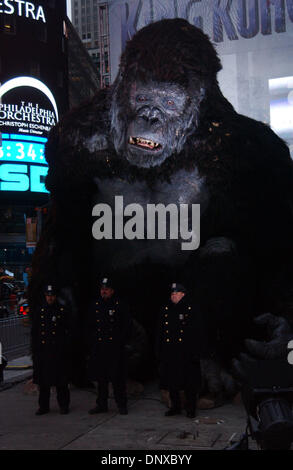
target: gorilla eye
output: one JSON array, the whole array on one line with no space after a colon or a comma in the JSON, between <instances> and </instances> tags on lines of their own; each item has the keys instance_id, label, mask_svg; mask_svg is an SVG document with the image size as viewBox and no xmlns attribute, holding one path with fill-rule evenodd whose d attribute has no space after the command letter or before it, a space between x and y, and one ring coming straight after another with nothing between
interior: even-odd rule
<instances>
[{"instance_id":1,"label":"gorilla eye","mask_svg":"<svg viewBox=\"0 0 293 470\"><path fill-rule=\"evenodd\" d=\"M170 99L168 100L167 101L167 105L169 106L173 106L175 104L174 100Z\"/></svg>"}]
</instances>

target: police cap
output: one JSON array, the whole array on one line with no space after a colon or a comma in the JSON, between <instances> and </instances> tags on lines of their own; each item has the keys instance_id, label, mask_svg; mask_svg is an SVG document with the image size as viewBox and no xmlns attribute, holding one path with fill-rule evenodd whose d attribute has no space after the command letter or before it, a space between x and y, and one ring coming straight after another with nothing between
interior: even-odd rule
<instances>
[{"instance_id":1,"label":"police cap","mask_svg":"<svg viewBox=\"0 0 293 470\"><path fill-rule=\"evenodd\" d=\"M114 289L114 282L110 279L111 278L106 277L102 278L102 279L100 283L100 288L103 287L110 288Z\"/></svg>"},{"instance_id":2,"label":"police cap","mask_svg":"<svg viewBox=\"0 0 293 470\"><path fill-rule=\"evenodd\" d=\"M56 291L55 287L51 284L50 286L50 284L45 286L44 294L47 295L56 295Z\"/></svg>"},{"instance_id":3,"label":"police cap","mask_svg":"<svg viewBox=\"0 0 293 470\"><path fill-rule=\"evenodd\" d=\"M187 292L186 289L182 284L178 283L172 283L171 288L171 293L176 292L181 292L185 293Z\"/></svg>"}]
</instances>

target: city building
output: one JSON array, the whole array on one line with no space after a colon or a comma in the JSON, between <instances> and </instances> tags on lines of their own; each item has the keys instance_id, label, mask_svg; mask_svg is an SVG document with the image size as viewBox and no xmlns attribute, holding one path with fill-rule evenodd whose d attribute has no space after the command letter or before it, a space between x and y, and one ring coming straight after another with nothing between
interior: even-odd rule
<instances>
[{"instance_id":1,"label":"city building","mask_svg":"<svg viewBox=\"0 0 293 470\"><path fill-rule=\"evenodd\" d=\"M68 62L69 84L68 93L69 91L69 108L71 109L78 106L83 102L91 98L100 88L100 77L96 68L88 52L72 24L70 20L67 17L66 22L68 45Z\"/></svg>"},{"instance_id":2,"label":"city building","mask_svg":"<svg viewBox=\"0 0 293 470\"><path fill-rule=\"evenodd\" d=\"M24 268L30 265L33 252L40 234L41 227L49 200L49 195L45 187L45 179L48 169L45 157L45 146L50 130L68 110L91 98L100 88L99 74L86 49L66 14L66 0L36 0L28 2L8 0L0 3L0 197L0 266L15 274L19 279Z\"/></svg>"},{"instance_id":3,"label":"city building","mask_svg":"<svg viewBox=\"0 0 293 470\"><path fill-rule=\"evenodd\" d=\"M68 71L66 29L66 0L33 0L29 2L8 0L0 3L0 189L0 266L19 276L24 268L30 263L32 251L36 243L40 225L36 225L40 214L36 209L47 205L49 197L44 182L48 169L44 154L49 131L69 108L68 87Z\"/></svg>"},{"instance_id":4,"label":"city building","mask_svg":"<svg viewBox=\"0 0 293 470\"><path fill-rule=\"evenodd\" d=\"M103 88L109 86L111 82L110 57L109 17L108 14L108 2L99 0L72 0L71 7L72 21L73 25L86 48L91 56L100 77L100 87Z\"/></svg>"}]
</instances>

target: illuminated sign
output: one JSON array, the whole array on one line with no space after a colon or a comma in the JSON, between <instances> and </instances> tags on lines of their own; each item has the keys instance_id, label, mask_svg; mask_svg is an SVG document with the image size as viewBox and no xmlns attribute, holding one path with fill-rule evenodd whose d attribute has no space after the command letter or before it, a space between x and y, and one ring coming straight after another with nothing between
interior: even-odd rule
<instances>
[{"instance_id":1,"label":"illuminated sign","mask_svg":"<svg viewBox=\"0 0 293 470\"><path fill-rule=\"evenodd\" d=\"M53 95L47 86L42 82L32 77L23 77L18 77L10 80L4 84L0 88L0 100L7 93L16 89L20 87L29 87L34 88L44 94L48 99L52 105L54 110L55 118L58 122L58 114L57 105ZM10 105L0 104L0 128L1 126L1 119L4 119L5 117L13 119L13 113L17 113L17 117L15 117L16 120L20 120L20 114L21 110L24 115L30 113L25 107L23 100L20 105L14 105L16 106ZM46 113L41 110L36 111L39 107L37 103L36 109L32 110L31 113L38 114L39 119L42 114L49 116L49 111ZM49 126L51 123L51 127L57 123L54 119L54 116L52 116L52 123L49 122ZM3 113L7 110L7 114ZM27 120L31 120L28 117Z\"/></svg>"},{"instance_id":2,"label":"illuminated sign","mask_svg":"<svg viewBox=\"0 0 293 470\"><path fill-rule=\"evenodd\" d=\"M44 11L42 6L37 6L30 2L22 0L4 0L0 2L0 14L12 15L15 14L22 17L30 18L37 21L41 21L46 23L46 19Z\"/></svg>"},{"instance_id":3,"label":"illuminated sign","mask_svg":"<svg viewBox=\"0 0 293 470\"><path fill-rule=\"evenodd\" d=\"M48 167L45 157L45 145L49 131L58 121L58 111L55 99L49 88L42 82L32 77L16 77L3 84L0 88L0 130L1 134L0 149L0 191L42 193L47 193L45 186L45 178L48 171Z\"/></svg>"},{"instance_id":4,"label":"illuminated sign","mask_svg":"<svg viewBox=\"0 0 293 470\"><path fill-rule=\"evenodd\" d=\"M2 134L2 147L0 147L0 191L14 191L47 192L44 182L45 176L47 175L48 169L44 156L44 150L47 139L39 137Z\"/></svg>"}]
</instances>

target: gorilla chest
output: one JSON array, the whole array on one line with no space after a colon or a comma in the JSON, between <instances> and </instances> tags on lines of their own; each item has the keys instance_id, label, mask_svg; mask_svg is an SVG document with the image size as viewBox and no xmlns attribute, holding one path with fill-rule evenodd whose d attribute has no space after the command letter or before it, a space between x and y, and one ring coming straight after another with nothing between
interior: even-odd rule
<instances>
[{"instance_id":1,"label":"gorilla chest","mask_svg":"<svg viewBox=\"0 0 293 470\"><path fill-rule=\"evenodd\" d=\"M139 204L145 209L148 204L174 204L178 205L183 204L200 204L203 210L207 205L208 195L204 179L199 176L197 169L192 171L180 170L170 177L170 181L158 181L150 186L146 182L138 181L131 183L119 177L108 179L101 179L97 177L95 179L97 190L93 200L94 204L104 203L114 209L115 205L115 196L123 196L123 201L125 206L134 203Z\"/></svg>"},{"instance_id":2,"label":"gorilla chest","mask_svg":"<svg viewBox=\"0 0 293 470\"><path fill-rule=\"evenodd\" d=\"M104 179L95 178L97 190L93 197L93 215L96 219L93 226L94 244L94 251L98 256L103 258L105 263L103 269L114 268L121 265L126 266L148 261L162 263L182 264L198 246L199 240L199 216L206 208L208 201L208 195L204 180L199 177L197 170L190 172L180 170L167 181L157 182L150 186L145 182L138 181L131 183L120 178Z\"/></svg>"}]
</instances>

